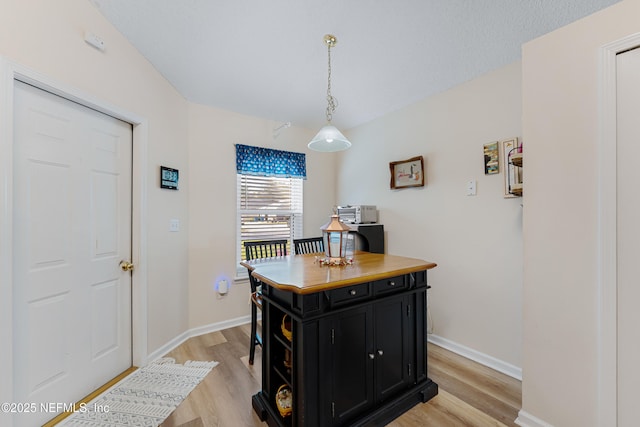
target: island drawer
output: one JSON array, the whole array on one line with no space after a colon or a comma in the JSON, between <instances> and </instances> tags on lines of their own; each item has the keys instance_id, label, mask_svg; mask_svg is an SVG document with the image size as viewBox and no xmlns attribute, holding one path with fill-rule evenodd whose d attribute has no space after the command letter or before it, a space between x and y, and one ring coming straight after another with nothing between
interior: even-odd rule
<instances>
[{"instance_id":1,"label":"island drawer","mask_svg":"<svg viewBox=\"0 0 640 427\"><path fill-rule=\"evenodd\" d=\"M365 283L363 284L358 284L332 290L327 292L327 296L330 304L332 306L347 304L359 301L367 298L371 296L370 291L369 283Z\"/></svg>"},{"instance_id":2,"label":"island drawer","mask_svg":"<svg viewBox=\"0 0 640 427\"><path fill-rule=\"evenodd\" d=\"M378 280L373 282L373 289L374 295L377 295L395 292L405 290L407 286L406 276L402 275L384 279Z\"/></svg>"}]
</instances>

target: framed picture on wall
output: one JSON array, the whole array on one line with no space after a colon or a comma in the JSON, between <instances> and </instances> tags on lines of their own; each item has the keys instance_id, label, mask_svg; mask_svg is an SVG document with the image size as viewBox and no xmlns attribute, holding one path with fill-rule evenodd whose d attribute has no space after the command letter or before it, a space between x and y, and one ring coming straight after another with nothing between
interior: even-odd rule
<instances>
[{"instance_id":1,"label":"framed picture on wall","mask_svg":"<svg viewBox=\"0 0 640 427\"><path fill-rule=\"evenodd\" d=\"M484 171L486 175L493 174L498 174L500 170L499 163L499 145L498 141L484 144Z\"/></svg>"},{"instance_id":2,"label":"framed picture on wall","mask_svg":"<svg viewBox=\"0 0 640 427\"><path fill-rule=\"evenodd\" d=\"M398 189L410 187L423 187L425 182L424 171L424 160L422 155L405 160L392 162L389 163L391 177L390 186L391 189Z\"/></svg>"},{"instance_id":3,"label":"framed picture on wall","mask_svg":"<svg viewBox=\"0 0 640 427\"><path fill-rule=\"evenodd\" d=\"M509 156L510 152L518 147L518 137L501 141L501 160L502 166L501 168L504 174L504 198L511 198L518 197L509 191L511 186L512 186L518 182L518 177L515 175L520 173L519 168L518 168L509 162Z\"/></svg>"}]
</instances>

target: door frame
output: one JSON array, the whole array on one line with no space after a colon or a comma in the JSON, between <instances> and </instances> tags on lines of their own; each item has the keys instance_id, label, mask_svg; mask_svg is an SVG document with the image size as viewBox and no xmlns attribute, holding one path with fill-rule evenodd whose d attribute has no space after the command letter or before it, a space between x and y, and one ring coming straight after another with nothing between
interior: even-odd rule
<instances>
[{"instance_id":1,"label":"door frame","mask_svg":"<svg viewBox=\"0 0 640 427\"><path fill-rule=\"evenodd\" d=\"M133 129L132 176L132 261L137 267L132 277L132 365L137 366L145 366L148 357L147 346L147 226L145 221L147 205L148 123L147 119L20 65L0 56L0 154L0 245L0 379L0 402L15 402L13 398L13 309L12 305L13 275L12 271L13 229L13 129L14 114L13 108L15 81L21 81L131 124ZM11 414L0 410L0 425L11 425Z\"/></svg>"},{"instance_id":2,"label":"door frame","mask_svg":"<svg viewBox=\"0 0 640 427\"><path fill-rule=\"evenodd\" d=\"M598 348L599 352L598 363L598 400L600 404L598 411L598 426L617 426L617 292L618 288L617 277L617 133L617 87L616 80L617 66L616 59L617 55L640 46L640 32L604 45L600 52L600 114L601 130L598 147L599 170L598 179L599 217L598 290Z\"/></svg>"}]
</instances>

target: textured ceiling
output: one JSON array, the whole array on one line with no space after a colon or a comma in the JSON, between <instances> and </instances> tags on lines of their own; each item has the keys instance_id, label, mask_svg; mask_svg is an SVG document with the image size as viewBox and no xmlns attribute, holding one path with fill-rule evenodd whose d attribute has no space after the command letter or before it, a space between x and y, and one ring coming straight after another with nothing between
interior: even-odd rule
<instances>
[{"instance_id":1,"label":"textured ceiling","mask_svg":"<svg viewBox=\"0 0 640 427\"><path fill-rule=\"evenodd\" d=\"M281 122L316 129L325 123L327 72L327 50L322 40L326 33L335 34L339 43L332 50L332 94L340 101L332 122L340 128L347 129L379 117L519 59L523 43L617 2L612 0L336 0L89 0L154 66L189 101Z\"/></svg>"}]
</instances>

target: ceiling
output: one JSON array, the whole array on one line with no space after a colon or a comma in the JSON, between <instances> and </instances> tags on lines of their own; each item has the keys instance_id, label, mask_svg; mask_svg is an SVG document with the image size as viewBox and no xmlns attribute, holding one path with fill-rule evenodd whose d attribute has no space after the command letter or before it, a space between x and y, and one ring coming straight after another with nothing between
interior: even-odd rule
<instances>
[{"instance_id":1,"label":"ceiling","mask_svg":"<svg viewBox=\"0 0 640 427\"><path fill-rule=\"evenodd\" d=\"M332 95L339 100L332 123L343 130L369 121L520 59L523 43L617 2L617 0L340 0L89 0L187 100L249 115L315 129L325 124L327 80L327 49L322 37L328 33L337 36L338 43L331 51L332 77Z\"/></svg>"}]
</instances>

